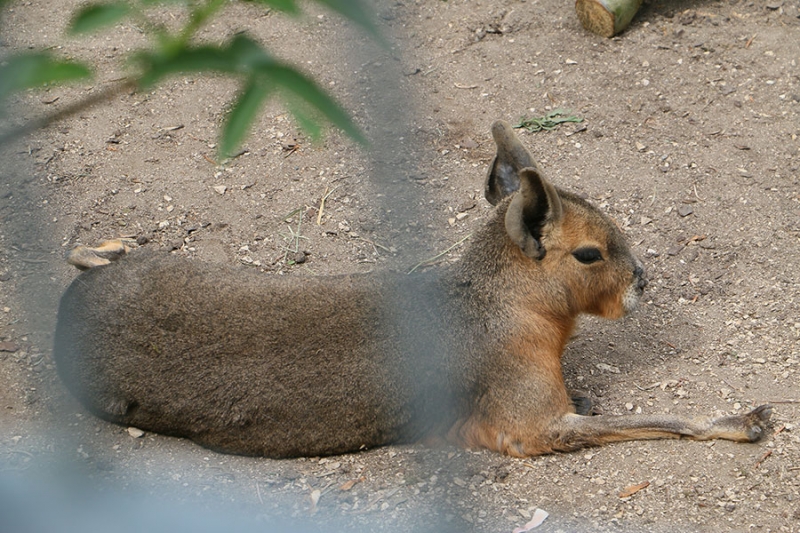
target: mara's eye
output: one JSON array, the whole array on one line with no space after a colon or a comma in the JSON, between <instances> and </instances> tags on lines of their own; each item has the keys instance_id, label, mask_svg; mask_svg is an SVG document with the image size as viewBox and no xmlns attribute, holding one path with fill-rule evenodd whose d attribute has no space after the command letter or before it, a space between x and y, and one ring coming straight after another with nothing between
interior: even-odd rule
<instances>
[{"instance_id":1,"label":"mara's eye","mask_svg":"<svg viewBox=\"0 0 800 533\"><path fill-rule=\"evenodd\" d=\"M572 254L578 261L584 264L591 264L602 260L603 258L600 250L594 247L583 247L585 248L580 248L573 251Z\"/></svg>"}]
</instances>

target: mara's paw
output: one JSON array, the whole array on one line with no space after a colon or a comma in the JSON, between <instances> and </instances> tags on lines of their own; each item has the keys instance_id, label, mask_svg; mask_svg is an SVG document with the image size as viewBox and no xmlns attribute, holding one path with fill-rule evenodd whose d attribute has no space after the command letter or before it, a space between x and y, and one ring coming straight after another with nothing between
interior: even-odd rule
<instances>
[{"instance_id":1,"label":"mara's paw","mask_svg":"<svg viewBox=\"0 0 800 533\"><path fill-rule=\"evenodd\" d=\"M721 438L741 442L755 442L761 439L764 435L768 425L772 412L772 406L768 405L762 405L743 415L726 416L713 421L711 438Z\"/></svg>"},{"instance_id":2,"label":"mara's paw","mask_svg":"<svg viewBox=\"0 0 800 533\"><path fill-rule=\"evenodd\" d=\"M67 262L81 270L87 270L99 266L105 265L117 260L129 252L131 246L135 246L135 242L127 239L115 239L104 241L98 246L94 248L80 245L71 250L67 256Z\"/></svg>"},{"instance_id":3,"label":"mara's paw","mask_svg":"<svg viewBox=\"0 0 800 533\"><path fill-rule=\"evenodd\" d=\"M772 414L772 406L767 404L758 407L743 416L746 429L747 441L754 442L762 438L764 434Z\"/></svg>"}]
</instances>

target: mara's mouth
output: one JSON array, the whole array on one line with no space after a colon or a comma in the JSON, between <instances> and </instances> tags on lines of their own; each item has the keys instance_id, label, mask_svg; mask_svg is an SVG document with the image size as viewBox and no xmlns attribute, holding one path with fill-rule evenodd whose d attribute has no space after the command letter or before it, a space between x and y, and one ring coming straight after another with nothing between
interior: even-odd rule
<instances>
[{"instance_id":1,"label":"mara's mouth","mask_svg":"<svg viewBox=\"0 0 800 533\"><path fill-rule=\"evenodd\" d=\"M647 285L647 281L642 278L636 280L629 285L623 296L623 307L626 314L631 313L636 310L643 294L645 286Z\"/></svg>"}]
</instances>

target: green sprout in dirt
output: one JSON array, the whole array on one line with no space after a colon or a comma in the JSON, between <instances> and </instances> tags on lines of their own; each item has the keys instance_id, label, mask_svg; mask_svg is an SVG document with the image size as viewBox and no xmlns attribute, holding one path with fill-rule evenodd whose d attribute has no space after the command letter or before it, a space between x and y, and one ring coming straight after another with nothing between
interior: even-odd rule
<instances>
[{"instance_id":1,"label":"green sprout in dirt","mask_svg":"<svg viewBox=\"0 0 800 533\"><path fill-rule=\"evenodd\" d=\"M527 118L523 115L520 119L519 123L512 126L517 129L524 128L529 132L550 131L564 123L579 123L583 121L583 118L570 114L570 112L562 109L556 109L541 117Z\"/></svg>"},{"instance_id":2,"label":"green sprout in dirt","mask_svg":"<svg viewBox=\"0 0 800 533\"><path fill-rule=\"evenodd\" d=\"M153 44L128 56L128 65L133 67L129 76L105 91L78 102L49 117L0 133L0 144L64 117L105 101L133 88L148 89L169 76L191 73L219 73L238 79L240 84L239 93L223 125L219 146L220 157L226 157L232 154L245 137L267 98L277 95L282 98L300 126L314 139L321 135L320 122L326 120L359 142L364 142L363 136L346 111L312 80L298 70L274 57L256 41L244 34L238 34L222 44L195 43L196 33L230 2L225 0L103 0L83 5L73 14L67 31L71 35L83 35L107 29L130 19L147 34ZM7 56L0 66L0 105L13 93L46 85L92 79L92 67L79 62L62 60L49 49L44 51L23 52ZM360 0L314 0L358 24L380 42L384 42ZM151 19L149 9L167 3L182 5L188 12L187 22L182 27L172 31ZM239 0L262 5L267 9L298 16L301 12L299 0ZM0 0L0 8L9 1Z\"/></svg>"},{"instance_id":3,"label":"green sprout in dirt","mask_svg":"<svg viewBox=\"0 0 800 533\"><path fill-rule=\"evenodd\" d=\"M287 225L290 234L280 234L284 242L284 251L283 262L290 266L296 263L295 259L290 259L289 256L291 253L294 258L300 251L300 243L301 239L309 239L301 234L302 223L305 210L304 208L297 208L284 217L284 221ZM293 228L291 222L296 215L297 217L297 225L296 229Z\"/></svg>"}]
</instances>

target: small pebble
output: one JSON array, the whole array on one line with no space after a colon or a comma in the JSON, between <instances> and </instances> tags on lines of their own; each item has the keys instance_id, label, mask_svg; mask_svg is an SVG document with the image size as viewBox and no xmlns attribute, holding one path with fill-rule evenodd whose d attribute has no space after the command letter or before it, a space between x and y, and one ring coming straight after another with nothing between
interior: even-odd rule
<instances>
[{"instance_id":1,"label":"small pebble","mask_svg":"<svg viewBox=\"0 0 800 533\"><path fill-rule=\"evenodd\" d=\"M682 251L684 247L683 245L680 245L673 247L668 250L667 253L670 256L675 256L679 254Z\"/></svg>"}]
</instances>

